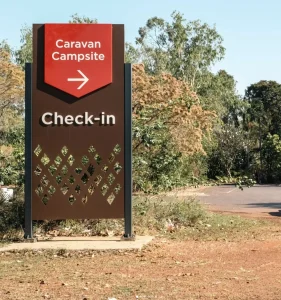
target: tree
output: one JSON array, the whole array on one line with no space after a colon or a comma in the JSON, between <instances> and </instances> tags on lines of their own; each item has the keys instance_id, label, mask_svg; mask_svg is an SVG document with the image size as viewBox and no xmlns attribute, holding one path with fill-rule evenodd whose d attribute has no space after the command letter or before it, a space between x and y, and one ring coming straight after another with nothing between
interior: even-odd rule
<instances>
[{"instance_id":1,"label":"tree","mask_svg":"<svg viewBox=\"0 0 281 300\"><path fill-rule=\"evenodd\" d=\"M0 46L0 125L2 130L7 124L5 123L9 117L12 112L16 112L18 109L22 110L24 91L24 74L20 67L14 63L13 58L12 52L9 48L7 44L3 43ZM11 117L9 121L13 121ZM11 126L11 123L8 125Z\"/></svg>"},{"instance_id":2,"label":"tree","mask_svg":"<svg viewBox=\"0 0 281 300\"><path fill-rule=\"evenodd\" d=\"M26 25L24 25L24 26L21 30L21 38L20 40L22 44L19 50L17 50L15 54L16 58L16 62L23 68L21 69L25 69L25 63L30 62L32 62L32 28Z\"/></svg>"},{"instance_id":3,"label":"tree","mask_svg":"<svg viewBox=\"0 0 281 300\"><path fill-rule=\"evenodd\" d=\"M263 80L248 87L245 94L245 101L249 103L249 107L244 117L245 123L246 128L260 128L264 139L269 131L272 134L276 134L281 135L281 85L274 81L267 81Z\"/></svg>"},{"instance_id":4,"label":"tree","mask_svg":"<svg viewBox=\"0 0 281 300\"><path fill-rule=\"evenodd\" d=\"M263 163L263 171L265 178L264 178L267 182L272 183L280 182L281 178L281 142L280 137L276 134L271 135L270 133L269 133L263 143L261 151L262 151Z\"/></svg>"},{"instance_id":5,"label":"tree","mask_svg":"<svg viewBox=\"0 0 281 300\"><path fill-rule=\"evenodd\" d=\"M79 16L77 13L72 15L70 21L69 19L69 23L76 24L93 24L97 23L97 19L93 19L85 16Z\"/></svg>"},{"instance_id":6,"label":"tree","mask_svg":"<svg viewBox=\"0 0 281 300\"><path fill-rule=\"evenodd\" d=\"M10 133L24 129L23 128L23 113L24 81L24 74L22 69L14 61L13 51L4 40L0 45L0 182L7 184L14 184L19 182L19 176L21 172L19 169L22 169L24 161L20 163L16 158L17 148L9 139ZM23 157L23 151L21 151L22 156L17 158L22 159ZM23 145L23 139L21 139L21 145Z\"/></svg>"},{"instance_id":7,"label":"tree","mask_svg":"<svg viewBox=\"0 0 281 300\"><path fill-rule=\"evenodd\" d=\"M223 58L225 49L222 45L223 38L217 32L215 27L211 28L208 24L198 21L186 22L182 14L176 11L171 14L172 20L171 24L160 18L155 17L148 20L146 26L139 28L139 37L135 40L140 49L142 62L144 63L147 72L151 74L158 74L162 72L167 72L172 74L177 79L181 78L187 82L192 89L196 90L202 83L200 79L202 74L210 69L213 64Z\"/></svg>"},{"instance_id":8,"label":"tree","mask_svg":"<svg viewBox=\"0 0 281 300\"><path fill-rule=\"evenodd\" d=\"M216 178L216 176L227 176L231 178L233 174L232 172L238 159L243 160L243 155L241 154L245 151L247 152L250 147L250 143L247 138L247 134L241 129L229 124L226 124L219 128L214 131L216 139L217 145L214 149L209 158L209 176L212 178ZM239 161L240 167L244 162Z\"/></svg>"},{"instance_id":9,"label":"tree","mask_svg":"<svg viewBox=\"0 0 281 300\"><path fill-rule=\"evenodd\" d=\"M267 81L263 80L251 85L246 89L244 100L248 104L248 108L243 115L244 127L249 133L249 136L255 145L252 150L255 161L255 171L258 175L260 181L272 180L272 178L276 178L276 176L271 177L268 172L271 168L271 164L274 164L274 156L271 157L272 161L270 164L269 157L265 158L264 156L267 152L264 151L263 144L266 142L268 146L269 138L268 133L272 136L281 136L281 85L274 81Z\"/></svg>"},{"instance_id":10,"label":"tree","mask_svg":"<svg viewBox=\"0 0 281 300\"><path fill-rule=\"evenodd\" d=\"M135 48L132 44L128 43L125 43L125 62L133 64L140 63L140 59L141 55L139 49Z\"/></svg>"},{"instance_id":11,"label":"tree","mask_svg":"<svg viewBox=\"0 0 281 300\"><path fill-rule=\"evenodd\" d=\"M139 189L149 191L171 188L173 186L187 183L186 177L182 176L184 172L184 159L191 155L198 153L205 154L202 144L203 138L207 136L211 131L213 127L213 121L216 117L214 113L202 109L196 93L192 92L187 83L181 80L178 80L169 74L163 73L156 75L150 75L145 72L143 65L134 65L133 70L133 129L134 175L135 189Z\"/></svg>"},{"instance_id":12,"label":"tree","mask_svg":"<svg viewBox=\"0 0 281 300\"><path fill-rule=\"evenodd\" d=\"M237 92L236 87L236 82L232 76L228 74L225 70L219 70L216 75L208 71L202 75L202 84L197 91L201 101L202 105L205 109L215 111L219 118L226 124L232 124L238 127L240 122L238 118L242 115L246 108L246 102L241 99Z\"/></svg>"}]
</instances>

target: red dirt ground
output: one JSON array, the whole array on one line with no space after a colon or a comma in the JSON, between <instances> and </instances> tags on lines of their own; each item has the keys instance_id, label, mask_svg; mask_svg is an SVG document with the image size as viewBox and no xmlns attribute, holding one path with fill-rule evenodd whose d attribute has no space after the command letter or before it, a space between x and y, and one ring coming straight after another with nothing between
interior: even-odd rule
<instances>
[{"instance_id":1,"label":"red dirt ground","mask_svg":"<svg viewBox=\"0 0 281 300\"><path fill-rule=\"evenodd\" d=\"M261 240L246 240L234 242L212 241L174 241L163 239L156 239L150 246L138 253L107 253L76 257L63 257L43 254L39 255L5 254L0 257L0 300L45 299L73 299L90 300L115 298L119 300L128 299L165 299L169 300L206 299L240 299L281 300L281 234L275 234L275 236Z\"/></svg>"}]
</instances>

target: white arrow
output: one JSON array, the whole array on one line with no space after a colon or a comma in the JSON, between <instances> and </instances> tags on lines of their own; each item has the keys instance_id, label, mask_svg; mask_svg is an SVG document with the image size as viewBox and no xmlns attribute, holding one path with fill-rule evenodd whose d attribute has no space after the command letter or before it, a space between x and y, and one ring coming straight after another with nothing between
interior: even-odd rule
<instances>
[{"instance_id":1,"label":"white arrow","mask_svg":"<svg viewBox=\"0 0 281 300\"><path fill-rule=\"evenodd\" d=\"M86 75L81 72L83 71L77 70L83 78L69 78L66 80L71 81L80 81L84 82L76 89L81 89L89 80Z\"/></svg>"}]
</instances>

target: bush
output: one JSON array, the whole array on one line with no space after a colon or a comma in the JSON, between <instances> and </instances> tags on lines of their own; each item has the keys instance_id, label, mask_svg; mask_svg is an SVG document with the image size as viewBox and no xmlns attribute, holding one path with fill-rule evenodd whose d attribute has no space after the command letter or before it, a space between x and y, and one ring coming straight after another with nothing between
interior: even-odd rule
<instances>
[{"instance_id":1,"label":"bush","mask_svg":"<svg viewBox=\"0 0 281 300\"><path fill-rule=\"evenodd\" d=\"M15 191L13 199L6 201L1 192L0 194L0 239L9 239L12 237L16 237L21 236L22 239L23 237L24 211L24 198L22 189Z\"/></svg>"}]
</instances>

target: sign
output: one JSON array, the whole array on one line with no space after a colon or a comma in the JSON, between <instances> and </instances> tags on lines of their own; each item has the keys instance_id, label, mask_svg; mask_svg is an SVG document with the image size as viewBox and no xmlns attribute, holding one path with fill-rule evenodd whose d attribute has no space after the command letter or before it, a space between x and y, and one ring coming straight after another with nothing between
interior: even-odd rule
<instances>
[{"instance_id":1,"label":"sign","mask_svg":"<svg viewBox=\"0 0 281 300\"><path fill-rule=\"evenodd\" d=\"M131 190L132 186L131 161L131 65L124 65L124 25L94 24L46 24L44 25L33 25L33 65L26 65L26 182L25 186L26 212L26 237L32 237L32 220L80 219L125 218L125 231L131 233Z\"/></svg>"},{"instance_id":2,"label":"sign","mask_svg":"<svg viewBox=\"0 0 281 300\"><path fill-rule=\"evenodd\" d=\"M45 72L44 77L44 82L78 98L112 83L112 24L44 24L44 56L45 60L44 65Z\"/></svg>"}]
</instances>

